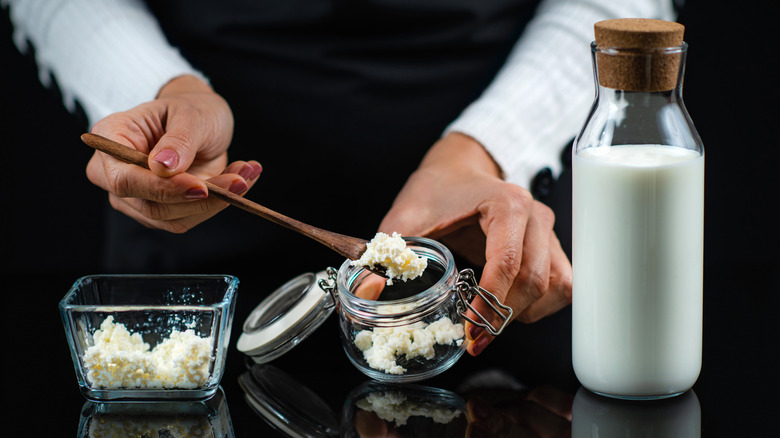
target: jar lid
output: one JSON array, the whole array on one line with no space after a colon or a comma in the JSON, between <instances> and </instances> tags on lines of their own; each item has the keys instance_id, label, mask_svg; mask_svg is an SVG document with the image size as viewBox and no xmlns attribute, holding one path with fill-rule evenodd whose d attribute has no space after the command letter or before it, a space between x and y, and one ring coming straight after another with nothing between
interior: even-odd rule
<instances>
[{"instance_id":1,"label":"jar lid","mask_svg":"<svg viewBox=\"0 0 780 438\"><path fill-rule=\"evenodd\" d=\"M243 331L237 342L237 349L251 358L255 363L265 363L275 359L287 352L321 326L335 309L335 300L331 295L320 288L318 282L328 278L326 271L316 273L304 273L284 284L259 303L244 322Z\"/></svg>"}]
</instances>

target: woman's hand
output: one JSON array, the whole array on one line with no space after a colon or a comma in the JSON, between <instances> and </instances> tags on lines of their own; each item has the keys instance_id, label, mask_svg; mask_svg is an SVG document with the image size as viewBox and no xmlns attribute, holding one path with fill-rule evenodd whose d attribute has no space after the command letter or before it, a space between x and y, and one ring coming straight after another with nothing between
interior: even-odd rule
<instances>
[{"instance_id":1,"label":"woman's hand","mask_svg":"<svg viewBox=\"0 0 780 438\"><path fill-rule=\"evenodd\" d=\"M551 209L534 199L528 190L502 180L499 168L482 146L472 138L458 133L451 133L434 145L407 182L380 226L380 231L389 232L396 231L407 236L426 236L442 241L451 249L477 264L484 264L480 285L513 309L513 318L525 322L533 322L559 310L571 302L571 265L553 231L554 215ZM477 356L494 339L487 331L469 323L466 331L471 339L468 352ZM472 304L483 315L491 317L490 307L477 297ZM497 318L492 321L494 326L500 322Z\"/></svg>"},{"instance_id":2,"label":"woman's hand","mask_svg":"<svg viewBox=\"0 0 780 438\"><path fill-rule=\"evenodd\" d=\"M112 207L148 227L182 233L213 216L228 205L224 202L208 197L207 188L201 178L238 194L244 194L256 181L263 168L255 161L238 161L228 164L226 154L233 135L233 117L228 104L205 83L193 76L182 76L172 80L162 88L156 99L127 111L113 114L97 122L90 131L149 154L149 170L119 160L100 152L94 153L87 167L87 176L92 183L107 191Z\"/></svg>"}]
</instances>

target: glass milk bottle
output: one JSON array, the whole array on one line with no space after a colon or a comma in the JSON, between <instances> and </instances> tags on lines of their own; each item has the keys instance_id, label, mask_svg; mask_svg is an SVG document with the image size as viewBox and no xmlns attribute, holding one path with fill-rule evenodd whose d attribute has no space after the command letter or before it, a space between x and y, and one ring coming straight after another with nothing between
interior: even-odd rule
<instances>
[{"instance_id":1,"label":"glass milk bottle","mask_svg":"<svg viewBox=\"0 0 780 438\"><path fill-rule=\"evenodd\" d=\"M575 142L573 154L573 367L582 386L596 393L619 398L645 399L670 397L691 389L701 369L702 321L704 157L702 143L682 102L682 86L687 45L683 41L684 27L678 23L645 19L618 19L595 23L595 42L591 45L596 83L596 99L589 116Z\"/></svg>"}]
</instances>

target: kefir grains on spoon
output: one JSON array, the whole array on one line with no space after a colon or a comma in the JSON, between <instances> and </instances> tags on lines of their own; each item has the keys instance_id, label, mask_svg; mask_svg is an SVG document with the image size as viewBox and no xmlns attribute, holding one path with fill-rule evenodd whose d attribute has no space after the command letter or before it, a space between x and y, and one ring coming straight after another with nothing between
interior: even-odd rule
<instances>
[{"instance_id":1,"label":"kefir grains on spoon","mask_svg":"<svg viewBox=\"0 0 780 438\"><path fill-rule=\"evenodd\" d=\"M371 269L382 266L386 271L387 285L392 285L395 278L404 281L415 279L420 276L427 266L427 259L418 256L408 247L399 233L393 231L392 236L385 233L380 232L367 244L367 248L360 259L350 262L354 266L365 266Z\"/></svg>"}]
</instances>

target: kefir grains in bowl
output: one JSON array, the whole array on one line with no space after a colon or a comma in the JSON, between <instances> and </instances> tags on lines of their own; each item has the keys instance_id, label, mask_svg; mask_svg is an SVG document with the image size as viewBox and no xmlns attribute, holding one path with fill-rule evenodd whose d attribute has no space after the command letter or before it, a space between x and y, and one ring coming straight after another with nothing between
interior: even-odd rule
<instances>
[{"instance_id":1,"label":"kefir grains in bowl","mask_svg":"<svg viewBox=\"0 0 780 438\"><path fill-rule=\"evenodd\" d=\"M83 358L87 379L92 387L103 389L136 388L171 388L192 389L205 385L208 380L213 359L213 337L199 337L190 329L182 332L175 330L152 349L139 334L128 331L124 324L114 322L113 316L108 316L92 336L93 344L85 350Z\"/></svg>"}]
</instances>

